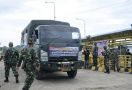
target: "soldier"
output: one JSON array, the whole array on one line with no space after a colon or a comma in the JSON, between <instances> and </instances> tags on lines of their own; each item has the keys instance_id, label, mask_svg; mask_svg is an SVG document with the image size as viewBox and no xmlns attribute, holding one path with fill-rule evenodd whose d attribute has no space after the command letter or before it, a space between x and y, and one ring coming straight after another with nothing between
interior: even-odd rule
<instances>
[{"instance_id":1,"label":"soldier","mask_svg":"<svg viewBox=\"0 0 132 90\"><path fill-rule=\"evenodd\" d=\"M96 72L98 69L97 65L98 63L97 64L98 53L98 49L96 41L94 44L93 53L93 64L95 67Z\"/></svg>"},{"instance_id":2,"label":"soldier","mask_svg":"<svg viewBox=\"0 0 132 90\"><path fill-rule=\"evenodd\" d=\"M32 39L29 39L28 42L28 46L30 47L26 48L27 52L26 50L25 55L23 55L25 59L25 65L26 65L25 69L27 77L25 81L25 84L22 90L29 90L30 87L34 80L35 72L35 65L37 60L36 59L36 53L34 48L33 47L33 43ZM20 59L18 65L19 68L21 65L22 59Z\"/></svg>"},{"instance_id":3,"label":"soldier","mask_svg":"<svg viewBox=\"0 0 132 90\"><path fill-rule=\"evenodd\" d=\"M0 61L4 59L5 51L6 53L7 48L4 46L2 49L2 51ZM1 84L0 87L1 89Z\"/></svg>"},{"instance_id":4,"label":"soldier","mask_svg":"<svg viewBox=\"0 0 132 90\"><path fill-rule=\"evenodd\" d=\"M4 59L5 51L6 53L7 47L5 45L2 49L2 51L0 61L3 59Z\"/></svg>"},{"instance_id":5,"label":"soldier","mask_svg":"<svg viewBox=\"0 0 132 90\"><path fill-rule=\"evenodd\" d=\"M126 51L126 55L132 55L130 51L129 50L128 48Z\"/></svg>"},{"instance_id":6,"label":"soldier","mask_svg":"<svg viewBox=\"0 0 132 90\"><path fill-rule=\"evenodd\" d=\"M110 73L109 66L109 61L110 53L107 48L107 46L104 46L104 52L102 52L102 54L104 57L104 63L106 72L104 72L109 74Z\"/></svg>"},{"instance_id":7,"label":"soldier","mask_svg":"<svg viewBox=\"0 0 132 90\"><path fill-rule=\"evenodd\" d=\"M119 73L119 67L118 62L119 64L118 55L119 53L118 52L115 48L112 52L113 65L113 68L115 72L117 70Z\"/></svg>"},{"instance_id":8,"label":"soldier","mask_svg":"<svg viewBox=\"0 0 132 90\"><path fill-rule=\"evenodd\" d=\"M9 47L6 51L4 57L5 73L5 78L7 78L3 81L5 82L9 82L8 78L9 76L10 68L12 68L12 70L16 79L16 83L19 83L18 76L18 72L17 72L16 67L19 57L19 53L18 52L14 47L13 49L13 44L11 41L9 44Z\"/></svg>"}]
</instances>

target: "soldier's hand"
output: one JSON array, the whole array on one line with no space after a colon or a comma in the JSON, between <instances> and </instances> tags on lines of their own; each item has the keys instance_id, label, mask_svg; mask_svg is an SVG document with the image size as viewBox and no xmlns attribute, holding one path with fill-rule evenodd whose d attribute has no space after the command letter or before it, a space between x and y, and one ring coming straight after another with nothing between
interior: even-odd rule
<instances>
[{"instance_id":1,"label":"soldier's hand","mask_svg":"<svg viewBox=\"0 0 132 90\"><path fill-rule=\"evenodd\" d=\"M1 62L2 58L2 56L0 59Z\"/></svg>"},{"instance_id":2,"label":"soldier's hand","mask_svg":"<svg viewBox=\"0 0 132 90\"><path fill-rule=\"evenodd\" d=\"M16 67L17 72L19 69L19 67Z\"/></svg>"}]
</instances>

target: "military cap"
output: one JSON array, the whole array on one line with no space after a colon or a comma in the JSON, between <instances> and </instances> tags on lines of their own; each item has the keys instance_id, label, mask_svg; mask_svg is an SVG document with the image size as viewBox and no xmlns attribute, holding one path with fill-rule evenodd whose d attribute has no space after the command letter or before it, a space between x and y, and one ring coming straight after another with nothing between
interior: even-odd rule
<instances>
[{"instance_id":1,"label":"military cap","mask_svg":"<svg viewBox=\"0 0 132 90\"><path fill-rule=\"evenodd\" d=\"M9 42L9 47L13 47L13 42Z\"/></svg>"},{"instance_id":2,"label":"military cap","mask_svg":"<svg viewBox=\"0 0 132 90\"><path fill-rule=\"evenodd\" d=\"M31 38L28 39L28 44L33 44L33 39Z\"/></svg>"},{"instance_id":3,"label":"military cap","mask_svg":"<svg viewBox=\"0 0 132 90\"><path fill-rule=\"evenodd\" d=\"M104 46L104 49L107 49L107 46Z\"/></svg>"},{"instance_id":4,"label":"military cap","mask_svg":"<svg viewBox=\"0 0 132 90\"><path fill-rule=\"evenodd\" d=\"M95 43L94 41L94 45L97 45L96 41Z\"/></svg>"}]
</instances>

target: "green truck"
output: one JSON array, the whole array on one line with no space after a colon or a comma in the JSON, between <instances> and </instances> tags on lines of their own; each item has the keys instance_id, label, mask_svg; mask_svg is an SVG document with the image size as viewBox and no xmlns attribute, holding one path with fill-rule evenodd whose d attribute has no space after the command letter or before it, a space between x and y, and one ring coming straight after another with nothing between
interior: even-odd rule
<instances>
[{"instance_id":1,"label":"green truck","mask_svg":"<svg viewBox=\"0 0 132 90\"><path fill-rule=\"evenodd\" d=\"M84 63L81 59L82 50L81 45L81 38L79 29L75 27L70 26L70 24L66 22L57 21L51 20L32 20L24 30L23 29L21 41L21 45L25 47L27 45L28 39L32 37L34 40L35 45L33 46L37 48L37 53L39 64L37 68L36 77L37 79L41 79L44 73L56 72L60 71L67 72L67 73L70 79L75 77L77 73L77 69L78 69L82 68Z\"/></svg>"}]
</instances>

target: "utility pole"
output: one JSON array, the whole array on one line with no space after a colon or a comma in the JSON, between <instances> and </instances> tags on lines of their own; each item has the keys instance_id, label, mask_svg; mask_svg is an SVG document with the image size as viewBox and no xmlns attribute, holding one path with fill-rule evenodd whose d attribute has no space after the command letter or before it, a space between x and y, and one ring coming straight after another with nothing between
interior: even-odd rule
<instances>
[{"instance_id":1,"label":"utility pole","mask_svg":"<svg viewBox=\"0 0 132 90\"><path fill-rule=\"evenodd\" d=\"M76 18L76 20L79 20L83 22L84 34L85 39L86 37L86 25L85 20L80 18Z\"/></svg>"},{"instance_id":2,"label":"utility pole","mask_svg":"<svg viewBox=\"0 0 132 90\"><path fill-rule=\"evenodd\" d=\"M47 3L52 4L53 4L54 8L54 20L56 20L56 7L55 2L45 2L45 3L49 4Z\"/></svg>"}]
</instances>

